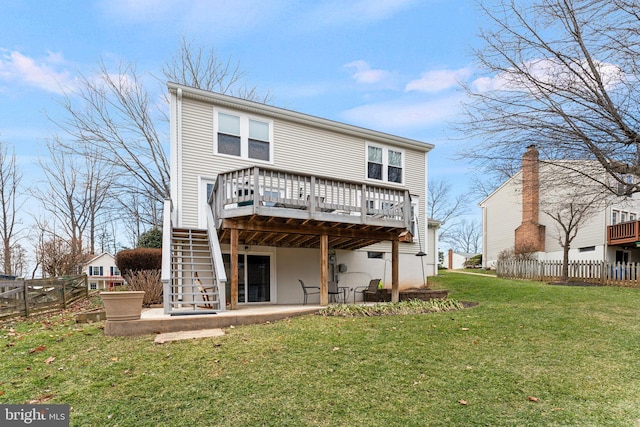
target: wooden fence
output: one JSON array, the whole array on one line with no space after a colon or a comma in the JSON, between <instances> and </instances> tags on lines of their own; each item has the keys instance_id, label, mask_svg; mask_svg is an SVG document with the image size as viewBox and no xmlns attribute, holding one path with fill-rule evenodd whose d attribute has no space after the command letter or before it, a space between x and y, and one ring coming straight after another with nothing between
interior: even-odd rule
<instances>
[{"instance_id":1,"label":"wooden fence","mask_svg":"<svg viewBox=\"0 0 640 427\"><path fill-rule=\"evenodd\" d=\"M571 282L584 282L602 285L630 287L640 287L640 263L614 263L602 261L569 261L568 275ZM557 281L561 279L562 267L562 261L518 260L520 261L499 261L496 266L497 277L515 279L524 279L540 281Z\"/></svg>"},{"instance_id":2,"label":"wooden fence","mask_svg":"<svg viewBox=\"0 0 640 427\"><path fill-rule=\"evenodd\" d=\"M19 316L27 316L53 309L64 309L71 303L88 295L87 278L84 274L80 276L27 280L0 280L0 319Z\"/></svg>"}]
</instances>

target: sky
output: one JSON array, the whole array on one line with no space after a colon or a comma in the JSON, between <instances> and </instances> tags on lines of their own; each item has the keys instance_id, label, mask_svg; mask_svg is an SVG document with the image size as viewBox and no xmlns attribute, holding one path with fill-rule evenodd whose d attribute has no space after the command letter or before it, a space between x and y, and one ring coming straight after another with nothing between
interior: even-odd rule
<instances>
[{"instance_id":1,"label":"sky","mask_svg":"<svg viewBox=\"0 0 640 427\"><path fill-rule=\"evenodd\" d=\"M249 85L271 93L273 105L304 113L435 144L435 148L429 155L429 178L450 181L457 193L467 188L471 166L467 161L454 159L471 141L460 141L452 126L460 117L465 96L459 89L459 82L473 83L477 75L470 49L479 46L478 31L482 19L472 0L328 0L324 1L266 0L3 0L0 9L0 140L14 147L21 167L29 172L46 153L45 142L58 130L49 118L62 118L61 101L80 75L91 76L100 61L115 72L120 62L130 62L162 91L167 89L150 77L160 75L161 68L176 52L183 38L201 46L215 49L220 57L238 61ZM37 186L38 172L25 173L25 180ZM470 205L471 215L480 215L475 202Z\"/></svg>"}]
</instances>

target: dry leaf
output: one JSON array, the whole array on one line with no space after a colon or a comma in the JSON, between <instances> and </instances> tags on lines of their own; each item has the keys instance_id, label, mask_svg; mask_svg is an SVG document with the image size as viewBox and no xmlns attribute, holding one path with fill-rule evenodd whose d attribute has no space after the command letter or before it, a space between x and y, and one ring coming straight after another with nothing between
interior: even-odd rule
<instances>
[{"instance_id":1,"label":"dry leaf","mask_svg":"<svg viewBox=\"0 0 640 427\"><path fill-rule=\"evenodd\" d=\"M113 357L111 360L115 362L119 361L118 360L118 357Z\"/></svg>"},{"instance_id":2,"label":"dry leaf","mask_svg":"<svg viewBox=\"0 0 640 427\"><path fill-rule=\"evenodd\" d=\"M331 350L336 351L337 351L341 348L338 347L335 347Z\"/></svg>"},{"instance_id":3,"label":"dry leaf","mask_svg":"<svg viewBox=\"0 0 640 427\"><path fill-rule=\"evenodd\" d=\"M533 396L529 396L527 397L529 401L535 402L539 402L539 398L537 398Z\"/></svg>"},{"instance_id":4,"label":"dry leaf","mask_svg":"<svg viewBox=\"0 0 640 427\"><path fill-rule=\"evenodd\" d=\"M467 405L468 403L467 401L463 400L459 400L458 403L460 403L462 405Z\"/></svg>"},{"instance_id":5,"label":"dry leaf","mask_svg":"<svg viewBox=\"0 0 640 427\"><path fill-rule=\"evenodd\" d=\"M39 346L33 349L29 350L29 354L34 354L32 353L40 352L46 349L46 346L42 345Z\"/></svg>"},{"instance_id":6,"label":"dry leaf","mask_svg":"<svg viewBox=\"0 0 640 427\"><path fill-rule=\"evenodd\" d=\"M464 327L460 329L463 331L467 331L470 329L468 328Z\"/></svg>"},{"instance_id":7,"label":"dry leaf","mask_svg":"<svg viewBox=\"0 0 640 427\"><path fill-rule=\"evenodd\" d=\"M53 363L53 362L56 358L53 356L52 356L48 358L44 361L45 364L49 364Z\"/></svg>"}]
</instances>

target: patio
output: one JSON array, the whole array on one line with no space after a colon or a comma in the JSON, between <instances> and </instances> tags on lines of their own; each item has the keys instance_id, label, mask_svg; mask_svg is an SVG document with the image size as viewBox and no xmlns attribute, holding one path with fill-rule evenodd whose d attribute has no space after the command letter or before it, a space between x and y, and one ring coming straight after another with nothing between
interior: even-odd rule
<instances>
[{"instance_id":1,"label":"patio","mask_svg":"<svg viewBox=\"0 0 640 427\"><path fill-rule=\"evenodd\" d=\"M322 309L322 305L276 305L271 304L265 305L239 306L238 310L229 310L213 314L193 314L173 316L164 314L164 308L156 308L144 309L140 320L126 321L106 321L104 330L106 335L115 336L132 336L161 333L204 329L223 328L232 326L264 323L302 315L315 313Z\"/></svg>"}]
</instances>

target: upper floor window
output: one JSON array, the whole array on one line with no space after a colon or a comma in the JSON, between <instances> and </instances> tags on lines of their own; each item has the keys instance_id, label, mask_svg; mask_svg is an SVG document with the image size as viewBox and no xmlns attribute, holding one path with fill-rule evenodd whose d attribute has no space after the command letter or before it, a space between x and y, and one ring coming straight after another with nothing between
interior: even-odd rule
<instances>
[{"instance_id":1,"label":"upper floor window","mask_svg":"<svg viewBox=\"0 0 640 427\"><path fill-rule=\"evenodd\" d=\"M396 183L403 183L404 156L402 151L382 146L367 144L367 178Z\"/></svg>"},{"instance_id":2,"label":"upper floor window","mask_svg":"<svg viewBox=\"0 0 640 427\"><path fill-rule=\"evenodd\" d=\"M268 120L262 120L244 115L240 115L215 110L214 115L215 119L214 128L215 135L214 148L215 153L249 159L271 162L273 153L273 136L272 122Z\"/></svg>"},{"instance_id":3,"label":"upper floor window","mask_svg":"<svg viewBox=\"0 0 640 427\"><path fill-rule=\"evenodd\" d=\"M103 266L89 266L88 273L89 276L102 276L103 274Z\"/></svg>"}]
</instances>

